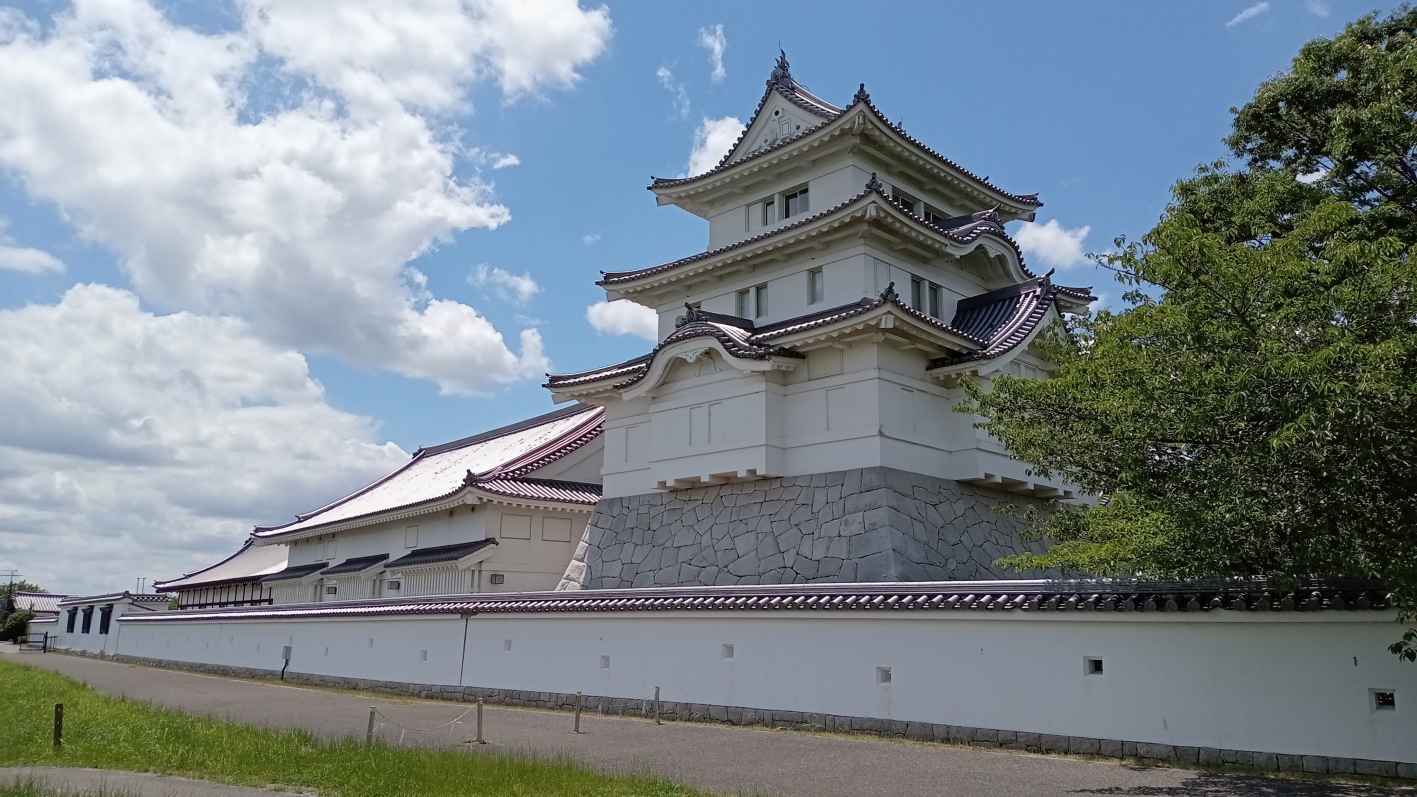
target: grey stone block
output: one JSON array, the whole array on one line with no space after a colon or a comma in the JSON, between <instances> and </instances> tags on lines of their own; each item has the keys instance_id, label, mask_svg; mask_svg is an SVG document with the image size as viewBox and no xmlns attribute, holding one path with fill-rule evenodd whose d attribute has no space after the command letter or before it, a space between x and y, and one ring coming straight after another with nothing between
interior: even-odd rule
<instances>
[{"instance_id":1,"label":"grey stone block","mask_svg":"<svg viewBox=\"0 0 1417 797\"><path fill-rule=\"evenodd\" d=\"M1099 741L1099 755L1116 758L1122 757L1123 753L1123 743L1119 740L1111 740L1105 739Z\"/></svg>"},{"instance_id":2,"label":"grey stone block","mask_svg":"<svg viewBox=\"0 0 1417 797\"><path fill-rule=\"evenodd\" d=\"M1396 763L1396 777L1403 779L1417 779L1417 763Z\"/></svg>"},{"instance_id":3,"label":"grey stone block","mask_svg":"<svg viewBox=\"0 0 1417 797\"><path fill-rule=\"evenodd\" d=\"M1278 754L1276 757L1277 761L1277 768L1281 771L1303 771L1303 756L1295 755Z\"/></svg>"},{"instance_id":4,"label":"grey stone block","mask_svg":"<svg viewBox=\"0 0 1417 797\"><path fill-rule=\"evenodd\" d=\"M1397 763L1388 761L1379 761L1363 759L1356 759L1354 772L1361 775L1381 777L1397 777Z\"/></svg>"}]
</instances>

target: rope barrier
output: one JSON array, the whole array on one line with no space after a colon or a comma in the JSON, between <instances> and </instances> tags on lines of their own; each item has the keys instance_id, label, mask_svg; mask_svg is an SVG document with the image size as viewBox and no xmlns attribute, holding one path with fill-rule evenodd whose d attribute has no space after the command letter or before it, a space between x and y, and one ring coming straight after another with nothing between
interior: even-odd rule
<instances>
[{"instance_id":1,"label":"rope barrier","mask_svg":"<svg viewBox=\"0 0 1417 797\"><path fill-rule=\"evenodd\" d=\"M403 725L376 710L376 714L384 720L377 725L376 732L381 729L386 724L392 725L405 731L424 732L430 732L450 728L454 725L460 723L462 719L472 712L475 708L469 708L449 722L430 728L420 728Z\"/></svg>"}]
</instances>

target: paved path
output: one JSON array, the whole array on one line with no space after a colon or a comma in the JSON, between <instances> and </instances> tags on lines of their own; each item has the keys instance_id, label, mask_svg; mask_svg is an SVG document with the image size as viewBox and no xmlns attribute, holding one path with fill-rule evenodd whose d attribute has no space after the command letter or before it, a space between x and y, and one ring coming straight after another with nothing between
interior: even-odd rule
<instances>
[{"instance_id":1,"label":"paved path","mask_svg":"<svg viewBox=\"0 0 1417 797\"><path fill-rule=\"evenodd\" d=\"M425 744L456 744L468 750L529 752L542 756L564 756L603 771L658 774L707 791L731 794L763 794L778 797L945 797L1048 797L1072 794L1271 797L1374 797L1378 795L1417 795L1417 791L1231 775L912 742L687 723L653 724L647 720L584 715L581 734L572 734L572 716L559 712L487 707L484 731L489 744L473 748L462 741L473 733L469 723L457 733L411 734L407 742ZM364 734L371 705L394 722L421 729L448 723L467 709L466 704L376 698L372 696L162 670L58 654L13 654L14 646L0 645L0 656L70 675L105 693L125 696L162 706L257 725L306 728L329 738ZM397 731L390 725L382 730L384 738L397 742Z\"/></svg>"},{"instance_id":2,"label":"paved path","mask_svg":"<svg viewBox=\"0 0 1417 797\"><path fill-rule=\"evenodd\" d=\"M73 792L86 793L100 793L108 797L268 797L279 794L291 797L302 793L295 791L279 791L223 785L206 781L160 775L86 768L64 767L15 767L0 769L0 786L30 782L39 783L65 794Z\"/></svg>"}]
</instances>

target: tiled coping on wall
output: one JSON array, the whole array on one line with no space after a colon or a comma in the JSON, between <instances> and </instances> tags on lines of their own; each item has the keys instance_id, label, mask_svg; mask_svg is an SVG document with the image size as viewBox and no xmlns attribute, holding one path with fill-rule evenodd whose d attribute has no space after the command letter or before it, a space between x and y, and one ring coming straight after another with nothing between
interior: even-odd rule
<instances>
[{"instance_id":1,"label":"tiled coping on wall","mask_svg":"<svg viewBox=\"0 0 1417 797\"><path fill-rule=\"evenodd\" d=\"M1417 763L1305 755L1294 755L1023 732L885 719L668 701L661 701L661 719L856 734L1041 753L1054 753L1132 759L1154 764L1175 763L1197 767L1234 766L1266 771L1341 775L1346 774L1417 780ZM471 703L481 697L487 704L572 711L577 695L479 687L420 684L287 672L283 680L289 683L364 691L382 694ZM62 652L146 666L256 679L280 678L281 671L119 655L103 655L82 651ZM582 704L585 711L617 716L649 717L653 709L642 699L583 695Z\"/></svg>"}]
</instances>

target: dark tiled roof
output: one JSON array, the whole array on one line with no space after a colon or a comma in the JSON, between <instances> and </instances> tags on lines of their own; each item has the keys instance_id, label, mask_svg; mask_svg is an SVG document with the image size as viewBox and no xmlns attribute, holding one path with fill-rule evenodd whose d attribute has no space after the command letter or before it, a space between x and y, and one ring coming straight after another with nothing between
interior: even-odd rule
<instances>
[{"instance_id":1,"label":"dark tiled roof","mask_svg":"<svg viewBox=\"0 0 1417 797\"><path fill-rule=\"evenodd\" d=\"M931 148L909 134L898 124L889 120L872 102L862 83L851 104L844 109L838 109L811 95L811 100L827 105L831 110L814 111L797 95L801 88L790 90L769 80L769 87L739 138L715 167L701 174L680 178L653 178L649 189L675 187L689 184L758 158L795 143L821 130L826 123L840 118L857 105L863 105L885 126L933 158L988 189L1017 203L1034 207L1043 206L1037 194L1017 194L1006 191L991 183L988 177L976 174ZM736 160L730 159L775 91L795 104L820 116L826 121L771 145L753 151Z\"/></svg>"},{"instance_id":2,"label":"dark tiled roof","mask_svg":"<svg viewBox=\"0 0 1417 797\"><path fill-rule=\"evenodd\" d=\"M952 325L968 330L985 342L980 349L957 356L936 358L927 363L926 371L971 362L996 358L1012 350L1029 338L1045 317L1060 289L1045 275L1020 284L962 300L958 305Z\"/></svg>"},{"instance_id":3,"label":"dark tiled roof","mask_svg":"<svg viewBox=\"0 0 1417 797\"><path fill-rule=\"evenodd\" d=\"M548 380L543 386L552 389L573 387L596 382L613 377L629 375L646 367L652 354L646 354L627 361L584 371L564 374L547 374Z\"/></svg>"},{"instance_id":4,"label":"dark tiled roof","mask_svg":"<svg viewBox=\"0 0 1417 797\"><path fill-rule=\"evenodd\" d=\"M770 345L772 341L860 316L887 305L922 324L979 346L978 350L956 357L938 358L929 362L928 369L979 359L988 359L1002 355L1022 342L1044 318L1057 293L1066 289L1053 285L1045 275L1024 283L962 299L951 322L943 322L904 303L891 285L879 296L759 327L752 331L717 322L687 321L649 354L624 363L562 377L551 374L545 387L555 390L619 378L611 387L621 389L635 384L646 375L655 356L665 346L695 337L712 337L720 341L731 355L747 359L763 359L770 356L802 357L788 348Z\"/></svg>"},{"instance_id":5,"label":"dark tiled roof","mask_svg":"<svg viewBox=\"0 0 1417 797\"><path fill-rule=\"evenodd\" d=\"M763 232L740 241L676 260L636 270L613 272L602 272L603 278L596 283L604 287L625 284L673 271L683 266L757 244L779 235L787 233L845 211L873 197L883 200L912 223L957 244L969 244L987 235L1007 243L1016 253L1020 267L1025 277L1038 276L1029 270L1017 243L1005 231L996 214L987 212L972 214L968 217L955 217L961 221L950 228L926 221L886 192L874 175L861 192L827 209L805 217L795 222ZM1082 301L1092 301L1090 289L1058 286L1059 291Z\"/></svg>"},{"instance_id":6,"label":"dark tiled roof","mask_svg":"<svg viewBox=\"0 0 1417 797\"><path fill-rule=\"evenodd\" d=\"M223 620L394 615L422 615L495 613L696 611L859 611L886 615L899 611L1023 612L1051 616L1070 616L1078 614L1252 612L1256 613L1379 610L1391 608L1394 600L1389 591L1374 583L1308 581L1292 593L1273 589L1265 579L1204 579L1174 582L1132 579L1087 579L1079 580L1007 580L1003 581L762 585L729 587L677 587L469 595L457 600L343 602L325 607L282 609L278 607L213 611L190 611L119 620L123 622L167 622L218 618Z\"/></svg>"},{"instance_id":7,"label":"dark tiled roof","mask_svg":"<svg viewBox=\"0 0 1417 797\"><path fill-rule=\"evenodd\" d=\"M266 582L300 579L319 572L327 567L327 563L316 563L304 565L290 566L281 571L262 577L259 581Z\"/></svg>"},{"instance_id":8,"label":"dark tiled roof","mask_svg":"<svg viewBox=\"0 0 1417 797\"><path fill-rule=\"evenodd\" d=\"M348 559L323 571L322 575L326 576L359 573L372 568L388 559L389 553Z\"/></svg>"},{"instance_id":9,"label":"dark tiled roof","mask_svg":"<svg viewBox=\"0 0 1417 797\"><path fill-rule=\"evenodd\" d=\"M386 564L385 568L390 570L403 567L456 561L498 543L494 537L473 542L423 548L417 549L402 557Z\"/></svg>"},{"instance_id":10,"label":"dark tiled roof","mask_svg":"<svg viewBox=\"0 0 1417 797\"><path fill-rule=\"evenodd\" d=\"M529 500L594 505L601 499L601 485L568 481L526 478L494 478L480 481L476 484L477 488L486 492L511 498L519 498Z\"/></svg>"},{"instance_id":11,"label":"dark tiled roof","mask_svg":"<svg viewBox=\"0 0 1417 797\"><path fill-rule=\"evenodd\" d=\"M166 604L172 600L170 596L162 594L136 594L125 591L123 592L89 596L65 596L59 601L59 605L64 606L75 604L129 601L135 604L156 603Z\"/></svg>"}]
</instances>

